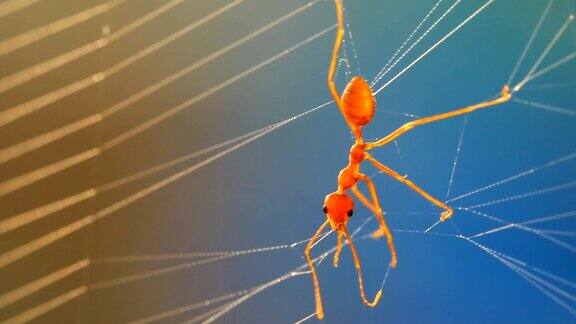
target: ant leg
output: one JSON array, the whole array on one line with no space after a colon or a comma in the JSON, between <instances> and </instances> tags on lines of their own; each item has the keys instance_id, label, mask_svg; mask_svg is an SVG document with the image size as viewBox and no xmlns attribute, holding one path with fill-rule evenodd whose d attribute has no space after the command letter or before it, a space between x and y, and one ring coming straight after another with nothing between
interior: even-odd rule
<instances>
[{"instance_id":1,"label":"ant leg","mask_svg":"<svg viewBox=\"0 0 576 324\"><path fill-rule=\"evenodd\" d=\"M371 302L366 298L363 284L362 273L361 265L358 253L350 235L347 228L344 226L344 232L348 242L349 247L353 256L354 264L357 271L358 281L360 293L361 298L364 303L365 304L370 307L373 307L377 305L382 295L382 289L378 290L375 296L373 301Z\"/></svg>"},{"instance_id":2,"label":"ant leg","mask_svg":"<svg viewBox=\"0 0 576 324\"><path fill-rule=\"evenodd\" d=\"M502 88L500 97L496 99L469 106L442 114L426 117L409 122L403 125L388 135L381 139L370 143L366 143L366 148L367 150L385 145L394 140L415 127L418 126L449 118L465 114L470 113L476 110L493 106L506 102L511 98L510 90L507 85Z\"/></svg>"},{"instance_id":3,"label":"ant leg","mask_svg":"<svg viewBox=\"0 0 576 324\"><path fill-rule=\"evenodd\" d=\"M338 233L337 244L337 248L334 255L333 262L333 266L337 268L339 263L341 251L342 249L343 243L342 243L344 235L343 233Z\"/></svg>"},{"instance_id":4,"label":"ant leg","mask_svg":"<svg viewBox=\"0 0 576 324\"><path fill-rule=\"evenodd\" d=\"M441 213L440 220L444 221L451 217L453 213L452 208L436 198L432 196L426 192L410 180L384 165L375 159L370 155L366 153L366 159L383 172L395 179L404 184L416 192L435 205L445 210Z\"/></svg>"},{"instance_id":5,"label":"ant leg","mask_svg":"<svg viewBox=\"0 0 576 324\"><path fill-rule=\"evenodd\" d=\"M360 191L357 185L358 184L356 184L351 187L351 190L358 200L364 205L371 211L375 214L378 214L378 211L365 195Z\"/></svg>"},{"instance_id":6,"label":"ant leg","mask_svg":"<svg viewBox=\"0 0 576 324\"><path fill-rule=\"evenodd\" d=\"M333 49L332 56L328 73L328 86L331 94L341 113L352 132L357 139L361 137L360 128L355 125L349 119L345 114L344 105L340 96L336 88L334 81L335 71L337 66L337 62L339 53L344 34L343 11L342 4L342 0L334 0L335 4L338 28L337 26L336 36Z\"/></svg>"},{"instance_id":7,"label":"ant leg","mask_svg":"<svg viewBox=\"0 0 576 324\"><path fill-rule=\"evenodd\" d=\"M355 185L352 190L356 197L368 208L375 213L377 219L379 224L379 229L375 231L372 235L374 238L378 238L382 236L386 237L388 245L391 254L391 258L390 265L395 268L397 264L397 257L392 235L384 219L382 210L379 201L377 193L375 186L368 176L361 174L357 174L358 179L365 182L369 190L370 194L372 198L372 203L368 202L367 199L360 191Z\"/></svg>"},{"instance_id":8,"label":"ant leg","mask_svg":"<svg viewBox=\"0 0 576 324\"><path fill-rule=\"evenodd\" d=\"M321 234L324 229L329 223L328 219L321 225L317 231L312 237L307 245L305 249L305 255L312 275L314 291L316 307L316 315L318 319L323 319L324 314L320 289L317 273L311 258L310 259L310 255L311 249L315 242Z\"/></svg>"}]
</instances>

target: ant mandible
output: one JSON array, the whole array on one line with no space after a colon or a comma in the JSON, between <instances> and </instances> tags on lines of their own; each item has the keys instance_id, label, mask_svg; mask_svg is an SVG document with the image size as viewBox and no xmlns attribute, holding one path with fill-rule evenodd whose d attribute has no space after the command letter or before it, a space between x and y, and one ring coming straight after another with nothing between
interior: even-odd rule
<instances>
[{"instance_id":1,"label":"ant mandible","mask_svg":"<svg viewBox=\"0 0 576 324\"><path fill-rule=\"evenodd\" d=\"M360 172L360 165L365 159L381 171L407 186L435 205L445 210L440 214L440 220L444 221L452 216L453 210L444 203L426 192L410 180L384 165L371 156L368 151L374 148L386 145L417 126L469 113L479 109L485 108L506 102L512 97L508 85L504 86L499 97L495 99L445 113L422 118L406 123L383 138L373 142L365 142L362 137L362 127L368 124L374 116L375 110L375 102L374 95L368 83L360 75L352 78L340 97L334 83L334 76L339 52L344 33L342 0L335 0L336 12L338 27L328 74L328 86L331 94L356 140L350 150L348 164L338 173L338 186L336 191L329 194L325 197L323 210L327 218L310 240L305 250L305 254L312 275L316 307L316 315L318 319L322 319L324 314L320 289L317 273L310 256L311 249L328 224L338 234L337 246L332 264L337 267L345 236L352 254L357 274L360 296L364 304L373 308L380 300L382 293L381 288L376 294L372 302L366 298L363 283L361 265L358 253L347 228L347 222L353 213L354 202L350 196L349 191L365 206L376 215L380 227L371 235L375 238L386 237L391 256L390 267L397 267L397 258L392 236L386 224L374 184L367 175ZM358 189L357 181L365 182L371 197L371 201Z\"/></svg>"}]
</instances>

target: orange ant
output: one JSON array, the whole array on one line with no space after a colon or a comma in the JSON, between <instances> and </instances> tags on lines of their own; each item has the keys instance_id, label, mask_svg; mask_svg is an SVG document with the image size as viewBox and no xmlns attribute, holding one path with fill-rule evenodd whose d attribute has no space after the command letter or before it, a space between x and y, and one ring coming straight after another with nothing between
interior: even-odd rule
<instances>
[{"instance_id":1,"label":"orange ant","mask_svg":"<svg viewBox=\"0 0 576 324\"><path fill-rule=\"evenodd\" d=\"M338 27L328 74L328 87L333 98L355 138L355 143L351 146L348 163L338 174L338 187L336 191L327 195L324 201L323 210L327 218L310 240L305 250L305 254L312 275L316 307L316 315L318 319L322 319L324 314L318 278L316 270L310 256L311 249L328 224L338 234L336 250L332 264L337 268L345 236L352 254L357 273L360 295L363 303L370 307L376 306L382 295L381 288L376 294L371 303L366 297L364 289L359 256L346 225L353 213L354 202L348 193L349 189L360 202L376 215L380 227L372 234L372 238L386 237L391 256L390 266L394 268L397 264L397 258L392 236L385 222L374 184L369 177L360 172L360 164L366 159L384 173L404 184L437 206L445 210L441 213L440 221L444 221L452 216L453 210L444 203L426 192L410 180L384 165L372 157L367 151L377 147L384 146L417 126L469 113L479 109L497 105L507 101L512 97L508 85L504 86L499 97L495 99L449 112L415 120L405 124L381 139L373 142L364 142L362 135L362 127L368 124L374 116L375 110L375 102L374 95L366 80L359 76L352 77L340 98L333 80L339 51L344 34L342 0L335 0ZM367 185L372 201L367 198L358 188L357 181L362 181Z\"/></svg>"}]
</instances>

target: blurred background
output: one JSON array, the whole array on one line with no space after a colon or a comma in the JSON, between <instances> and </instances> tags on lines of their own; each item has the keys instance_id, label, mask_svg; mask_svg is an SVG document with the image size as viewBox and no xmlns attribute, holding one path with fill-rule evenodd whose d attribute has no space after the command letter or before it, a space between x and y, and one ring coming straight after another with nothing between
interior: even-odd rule
<instances>
[{"instance_id":1,"label":"blurred background","mask_svg":"<svg viewBox=\"0 0 576 324\"><path fill-rule=\"evenodd\" d=\"M323 222L322 201L336 186L336 174L346 163L352 139L338 110L332 103L309 113L244 144L240 136L295 116L331 100L325 83L334 37L335 14L333 1L195 0L104 1L6 0L0 3L0 292L0 320L32 320L39 323L119 323L141 320L171 323L209 319L226 305L235 306L215 320L224 323L293 323L315 312L310 275L297 273L267 287L260 286L302 266L305 242ZM384 241L357 239L368 294L372 296L385 279L383 299L373 310L361 304L351 254L345 249L338 269L323 261L318 267L327 323L417 323L421 322L476 323L575 322L576 259L574 209L576 205L575 77L576 26L567 19L576 9L574 0L541 1L495 0L461 29L377 94L378 113L364 131L367 140L377 139L418 116L434 115L495 97L506 84L545 10L546 16L511 84L518 85L542 56L537 72L560 61L559 66L526 83L509 103L469 115L424 126L373 152L377 159L413 180L429 193L457 208L452 220L423 233L438 220L440 211L415 193L367 165L364 170L375 182L389 226L393 229L400 265L387 274L389 254ZM347 29L337 76L340 91L354 74L373 80L418 24L435 8L403 50L407 49L448 10L455 7L373 87L379 89L485 3L481 1L349 1L344 1ZM454 235L472 236L498 227L558 215L556 220L513 226L473 238L477 245ZM359 205L350 223L351 231L361 226L371 215ZM314 247L316 257L335 245L333 234ZM358 233L359 238L375 229L373 220ZM153 254L152 260L121 258ZM499 251L515 260L493 257ZM244 289L263 288L252 296ZM194 304L223 297L200 307ZM491 184L487 190L461 197ZM558 34L547 55L541 55Z\"/></svg>"}]
</instances>

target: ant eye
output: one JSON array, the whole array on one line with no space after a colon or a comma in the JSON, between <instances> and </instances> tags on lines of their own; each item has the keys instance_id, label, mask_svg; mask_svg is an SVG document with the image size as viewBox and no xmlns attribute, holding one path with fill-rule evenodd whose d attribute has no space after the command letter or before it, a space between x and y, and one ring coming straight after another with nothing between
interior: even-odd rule
<instances>
[{"instance_id":1,"label":"ant eye","mask_svg":"<svg viewBox=\"0 0 576 324\"><path fill-rule=\"evenodd\" d=\"M353 210L349 210L347 214L349 218L350 217L353 215Z\"/></svg>"},{"instance_id":2,"label":"ant eye","mask_svg":"<svg viewBox=\"0 0 576 324\"><path fill-rule=\"evenodd\" d=\"M327 213L328 210L325 204L323 207L323 212L326 213Z\"/></svg>"}]
</instances>

